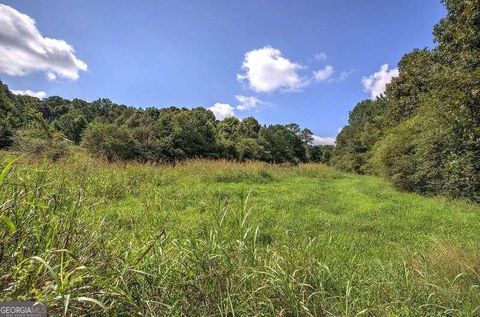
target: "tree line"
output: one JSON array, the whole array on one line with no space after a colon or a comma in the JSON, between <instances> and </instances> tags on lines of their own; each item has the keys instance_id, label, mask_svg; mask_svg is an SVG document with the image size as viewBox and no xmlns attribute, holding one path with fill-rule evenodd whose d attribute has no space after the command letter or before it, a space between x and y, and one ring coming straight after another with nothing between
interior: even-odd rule
<instances>
[{"instance_id":1,"label":"tree line","mask_svg":"<svg viewBox=\"0 0 480 317\"><path fill-rule=\"evenodd\" d=\"M46 153L53 158L58 158L66 152L69 144L81 145L93 154L104 157L110 161L119 160L134 160L173 164L181 160L192 158L226 159L239 161L256 160L274 163L328 162L334 146L313 145L313 132L294 123L286 125L260 125L255 118L249 117L242 120L232 117L219 121L210 110L201 107L192 109L171 107L142 109L115 104L107 98L89 102L79 99L70 100L55 96L41 100L35 97L14 95L5 84L0 82L0 148L12 148L38 154Z\"/></svg>"},{"instance_id":2,"label":"tree line","mask_svg":"<svg viewBox=\"0 0 480 317\"><path fill-rule=\"evenodd\" d=\"M70 142L84 147L94 154L105 157L109 160L135 160L171 163L190 158L219 158L243 161L258 160L274 163L287 163L316 162L329 163L341 170L355 173L380 175L392 181L397 188L421 193L444 194L455 197L466 197L480 202L480 0L442 0L449 14L434 27L433 33L437 46L433 49L416 49L404 56L399 63L399 76L393 79L382 96L374 100L361 101L350 113L348 123L337 136L336 147L313 145L312 132L296 124L280 125L261 125L252 117L241 120L232 117L222 121L216 120L212 112L203 108L155 108L139 109L116 104L105 98L90 102L78 99L69 100L54 96L41 100L33 97L12 95L7 86L0 82L0 149L12 147L35 153L47 152L54 158L61 156Z\"/></svg>"},{"instance_id":3,"label":"tree line","mask_svg":"<svg viewBox=\"0 0 480 317\"><path fill-rule=\"evenodd\" d=\"M399 76L389 84L383 96L375 100L362 101L350 112L348 125L339 133L331 162L341 170L363 174L377 174L390 179L398 188L422 193L445 194L456 197L468 197L480 202L480 0L443 0L449 14L434 27L433 33L437 46L433 49L416 49L402 58L399 64Z\"/></svg>"}]
</instances>

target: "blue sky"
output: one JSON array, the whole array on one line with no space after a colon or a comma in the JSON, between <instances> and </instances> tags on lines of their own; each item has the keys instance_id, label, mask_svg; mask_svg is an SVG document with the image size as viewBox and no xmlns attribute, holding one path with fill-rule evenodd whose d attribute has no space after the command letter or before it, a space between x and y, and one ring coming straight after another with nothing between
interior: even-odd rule
<instances>
[{"instance_id":1,"label":"blue sky","mask_svg":"<svg viewBox=\"0 0 480 317\"><path fill-rule=\"evenodd\" d=\"M214 106L218 116L233 114L240 118L252 115L264 124L297 122L322 137L334 137L347 120L349 111L361 100L378 95L389 80L396 75L396 66L401 57L414 48L432 47L432 27L446 13L439 0L406 0L270 1L73 1L56 0L52 1L4 1L0 13L0 77L12 90L42 92L48 96L54 95L91 100L106 96L115 102L135 106ZM22 14L26 15L37 23L32 27Z\"/></svg>"}]
</instances>

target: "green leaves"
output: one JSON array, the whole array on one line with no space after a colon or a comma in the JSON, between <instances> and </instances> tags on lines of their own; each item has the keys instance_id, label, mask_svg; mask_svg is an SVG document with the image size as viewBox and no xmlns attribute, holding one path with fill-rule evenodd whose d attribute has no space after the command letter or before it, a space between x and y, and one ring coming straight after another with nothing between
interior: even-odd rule
<instances>
[{"instance_id":1,"label":"green leaves","mask_svg":"<svg viewBox=\"0 0 480 317\"><path fill-rule=\"evenodd\" d=\"M7 163L0 174L0 185L2 184L13 167L16 161L17 160L11 160L11 161Z\"/></svg>"},{"instance_id":2,"label":"green leaves","mask_svg":"<svg viewBox=\"0 0 480 317\"><path fill-rule=\"evenodd\" d=\"M404 56L399 65L399 77L387 86L385 98L359 103L351 113L348 126L344 128L337 138L337 144L333 159L335 165L343 170L361 173L372 173L384 176L393 182L398 188L423 193L444 194L455 197L466 197L480 202L480 107L480 94L478 90L480 83L480 1L444 0L449 14L435 28L434 33L439 46L432 50L416 50Z\"/></svg>"},{"instance_id":3,"label":"green leaves","mask_svg":"<svg viewBox=\"0 0 480 317\"><path fill-rule=\"evenodd\" d=\"M4 215L0 215L0 223L2 223L11 235L15 234L16 230L17 230L15 225L12 220L8 217Z\"/></svg>"}]
</instances>

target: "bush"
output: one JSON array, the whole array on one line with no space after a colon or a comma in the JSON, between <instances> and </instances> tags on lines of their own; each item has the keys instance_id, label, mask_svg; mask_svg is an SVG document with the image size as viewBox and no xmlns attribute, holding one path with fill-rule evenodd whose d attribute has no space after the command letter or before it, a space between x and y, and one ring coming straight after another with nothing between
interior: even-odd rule
<instances>
[{"instance_id":1,"label":"bush","mask_svg":"<svg viewBox=\"0 0 480 317\"><path fill-rule=\"evenodd\" d=\"M17 131L14 137L14 149L27 153L37 158L44 157L55 161L70 154L70 149L67 141L64 140L60 134L54 131L51 131L47 125L36 122L38 123L33 123Z\"/></svg>"},{"instance_id":2,"label":"bush","mask_svg":"<svg viewBox=\"0 0 480 317\"><path fill-rule=\"evenodd\" d=\"M411 190L422 191L422 179L417 179L416 175L418 160L416 156L417 147L416 143L419 137L420 132L417 128L416 124L416 120L410 120L400 125L392 131L374 147L371 162L376 173L391 180L397 188L405 190Z\"/></svg>"}]
</instances>

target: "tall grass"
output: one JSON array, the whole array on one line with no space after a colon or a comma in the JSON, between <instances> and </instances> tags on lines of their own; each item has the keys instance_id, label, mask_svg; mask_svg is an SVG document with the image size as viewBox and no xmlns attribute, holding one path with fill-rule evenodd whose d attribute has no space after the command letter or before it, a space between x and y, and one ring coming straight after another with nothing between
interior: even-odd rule
<instances>
[{"instance_id":1,"label":"tall grass","mask_svg":"<svg viewBox=\"0 0 480 317\"><path fill-rule=\"evenodd\" d=\"M107 164L82 157L58 163L14 161L4 156L0 177L0 300L37 300L47 302L53 315L170 316L422 316L480 316L480 258L477 251L479 208L472 204L395 192L380 180L340 174L322 166L278 167L259 163L237 164L226 162L193 161L173 168L130 164ZM379 222L372 210L378 200L382 212L397 213L397 222ZM427 222L413 225L410 220L425 219L437 227L431 230ZM315 187L302 190L308 181L317 182ZM320 205L333 210L330 215L318 209ZM320 196L328 188L328 195L343 194L337 197ZM315 201L315 195L323 197L322 204ZM460 222L464 232L456 231ZM427 212L445 213L431 216ZM394 200L395 209L387 200Z\"/></svg>"}]
</instances>

